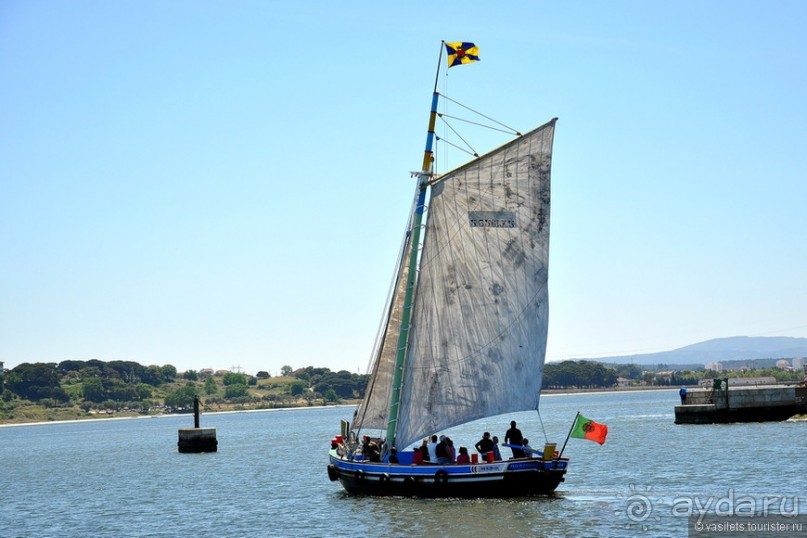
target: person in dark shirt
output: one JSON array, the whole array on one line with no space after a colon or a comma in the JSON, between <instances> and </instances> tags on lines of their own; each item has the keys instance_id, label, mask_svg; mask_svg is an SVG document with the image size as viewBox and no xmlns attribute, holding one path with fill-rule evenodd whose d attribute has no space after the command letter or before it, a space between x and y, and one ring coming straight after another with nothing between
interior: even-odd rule
<instances>
[{"instance_id":1,"label":"person in dark shirt","mask_svg":"<svg viewBox=\"0 0 807 538\"><path fill-rule=\"evenodd\" d=\"M362 453L366 461L375 462L381 462L381 454L380 449L378 445L375 441L368 438L365 438L362 449Z\"/></svg>"},{"instance_id":2,"label":"person in dark shirt","mask_svg":"<svg viewBox=\"0 0 807 538\"><path fill-rule=\"evenodd\" d=\"M437 458L436 462L443 464L450 463L450 460L448 451L447 438L444 436L440 436L440 440L435 449L435 451Z\"/></svg>"},{"instance_id":3,"label":"person in dark shirt","mask_svg":"<svg viewBox=\"0 0 807 538\"><path fill-rule=\"evenodd\" d=\"M429 443L428 439L424 439L420 449L422 453L422 458L424 462L429 462L430 460L430 456L428 447L428 443Z\"/></svg>"},{"instance_id":4,"label":"person in dark shirt","mask_svg":"<svg viewBox=\"0 0 807 538\"><path fill-rule=\"evenodd\" d=\"M504 439L504 443L507 444L521 446L523 441L523 436L520 430L516 426L516 421L511 421L510 428L506 433ZM524 458L524 451L519 448L511 448L514 458Z\"/></svg>"},{"instance_id":5,"label":"person in dark shirt","mask_svg":"<svg viewBox=\"0 0 807 538\"><path fill-rule=\"evenodd\" d=\"M397 450L393 447L390 451L390 455L387 461L391 464L398 464L399 460L397 454Z\"/></svg>"},{"instance_id":6,"label":"person in dark shirt","mask_svg":"<svg viewBox=\"0 0 807 538\"><path fill-rule=\"evenodd\" d=\"M492 452L494 449L494 444L491 438L489 432L484 432L482 439L475 444L476 450L481 454L484 460L488 452Z\"/></svg>"}]
</instances>

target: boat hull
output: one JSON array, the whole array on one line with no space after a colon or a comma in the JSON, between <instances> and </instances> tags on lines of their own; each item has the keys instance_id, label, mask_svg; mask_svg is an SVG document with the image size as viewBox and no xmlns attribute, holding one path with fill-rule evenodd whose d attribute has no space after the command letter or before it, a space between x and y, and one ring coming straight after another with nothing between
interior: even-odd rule
<instances>
[{"instance_id":1,"label":"boat hull","mask_svg":"<svg viewBox=\"0 0 807 538\"><path fill-rule=\"evenodd\" d=\"M552 494L563 480L568 463L567 459L548 461L533 459L522 459L466 465L404 465L347 461L331 455L328 473L332 481L339 481L348 494L384 496L447 497L483 498L517 497Z\"/></svg>"}]
</instances>

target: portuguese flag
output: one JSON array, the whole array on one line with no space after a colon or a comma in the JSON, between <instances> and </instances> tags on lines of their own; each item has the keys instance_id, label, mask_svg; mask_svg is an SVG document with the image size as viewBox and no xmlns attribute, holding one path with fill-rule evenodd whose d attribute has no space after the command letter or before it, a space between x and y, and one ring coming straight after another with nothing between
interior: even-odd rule
<instances>
[{"instance_id":1,"label":"portuguese flag","mask_svg":"<svg viewBox=\"0 0 807 538\"><path fill-rule=\"evenodd\" d=\"M597 423L578 414L575 424L572 430L571 437L587 439L594 441L602 445L605 442L608 431L607 425Z\"/></svg>"}]
</instances>

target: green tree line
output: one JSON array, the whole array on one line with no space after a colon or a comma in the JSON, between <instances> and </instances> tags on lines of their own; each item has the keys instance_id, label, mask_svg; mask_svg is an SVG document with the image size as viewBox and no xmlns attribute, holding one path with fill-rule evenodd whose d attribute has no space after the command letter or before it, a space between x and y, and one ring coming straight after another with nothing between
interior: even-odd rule
<instances>
[{"instance_id":1,"label":"green tree line","mask_svg":"<svg viewBox=\"0 0 807 538\"><path fill-rule=\"evenodd\" d=\"M132 361L70 360L57 363L24 363L0 374L0 416L17 402L28 401L47 408L77 406L86 412L95 409L119 410L124 408L145 412L157 408L181 409L191 407L194 397L199 396L207 406L229 404L277 407L284 407L303 404L311 405L316 401L332 403L363 398L369 376L311 366L295 369L287 365L281 369L281 378L271 378L265 370L254 376L238 373L204 377L192 369L179 375L176 368L170 364L145 366ZM596 361L568 361L545 364L543 382L544 389L591 388L614 387L620 377L628 380L630 384L660 386L695 385L703 379L749 376L769 376L781 381L800 380L801 373L774 368L748 371L715 372L710 370L691 370L648 372L635 365L606 365Z\"/></svg>"},{"instance_id":2,"label":"green tree line","mask_svg":"<svg viewBox=\"0 0 807 538\"><path fill-rule=\"evenodd\" d=\"M319 398L326 402L336 402L363 397L368 377L344 371L333 372L326 368L307 367L296 370L284 366L283 371L289 378L273 379L264 370L256 376L239 373L227 373L221 376L208 376L204 378L194 370L186 371L180 376L173 365L147 366L131 361L69 360L58 363L23 363L10 370L0 373L0 413L26 401L46 407L80 406L82 410L101 409L119 410L124 408L145 411L157 407L174 409L191 407L194 397L200 396L206 405L238 404L255 406L283 407L295 404L296 400L310 404Z\"/></svg>"},{"instance_id":3,"label":"green tree line","mask_svg":"<svg viewBox=\"0 0 807 538\"><path fill-rule=\"evenodd\" d=\"M566 388L570 387L585 388L611 387L617 383L617 370L609 368L600 363L591 361L573 361L569 360L558 363L547 363L544 369L543 388Z\"/></svg>"},{"instance_id":4,"label":"green tree line","mask_svg":"<svg viewBox=\"0 0 807 538\"><path fill-rule=\"evenodd\" d=\"M779 381L799 381L803 378L803 373L775 368L715 372L707 369L695 370L670 370L668 366L661 373L644 370L639 366L631 364L621 364L607 365L594 361L579 360L575 361L569 360L556 363L547 363L544 370L543 389L589 388L603 388L616 386L618 378L623 378L633 385L664 386L696 385L702 380L729 377L772 377Z\"/></svg>"}]
</instances>

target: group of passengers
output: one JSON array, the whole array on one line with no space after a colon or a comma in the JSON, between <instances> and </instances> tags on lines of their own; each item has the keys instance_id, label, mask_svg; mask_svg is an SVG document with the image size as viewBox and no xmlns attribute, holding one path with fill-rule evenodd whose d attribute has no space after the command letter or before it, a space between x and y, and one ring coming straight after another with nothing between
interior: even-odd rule
<instances>
[{"instance_id":1,"label":"group of passengers","mask_svg":"<svg viewBox=\"0 0 807 538\"><path fill-rule=\"evenodd\" d=\"M461 446L456 454L453 441L445 435L432 435L430 439L424 439L420 447L415 448L412 463L417 465L427 463L450 464L450 463L465 464L471 463L471 458L466 447ZM502 461L499 445L499 438L495 436L491 437L490 432L484 432L483 437L474 446L482 461ZM532 452L529 441L525 439L517 427L515 421L511 421L511 428L505 433L505 444L511 447L513 458L524 458L525 450ZM390 463L398 463L397 454L393 448Z\"/></svg>"},{"instance_id":2,"label":"group of passengers","mask_svg":"<svg viewBox=\"0 0 807 538\"><path fill-rule=\"evenodd\" d=\"M442 434L438 440L438 435L432 435L430 439L424 439L421 446L414 450L413 460L413 464L421 464L426 462L430 462L446 464L456 461L456 453L453 441L448 437Z\"/></svg>"},{"instance_id":3,"label":"group of passengers","mask_svg":"<svg viewBox=\"0 0 807 538\"><path fill-rule=\"evenodd\" d=\"M433 435L429 438L424 439L421 446L414 449L412 464L418 465L427 463L448 464L467 464L473 462L466 447L462 446L456 451L453 441L445 435ZM528 439L524 438L515 421L510 422L511 427L507 431L504 438L506 446L510 447L514 458L525 458L525 452L530 454L534 452L529 445ZM474 446L482 461L492 462L502 460L499 445L499 438L495 436L491 437L490 432L484 432L483 437ZM364 436L361 451L364 460L372 462L381 462L382 454L381 440ZM396 448L391 448L388 462L395 464L400 463Z\"/></svg>"}]
</instances>

